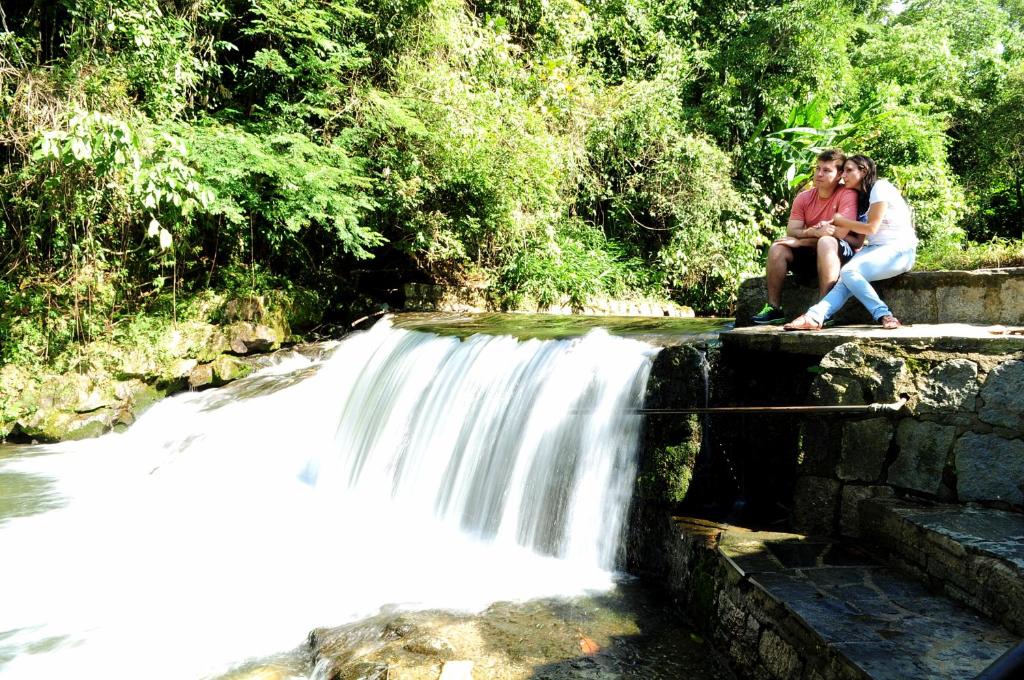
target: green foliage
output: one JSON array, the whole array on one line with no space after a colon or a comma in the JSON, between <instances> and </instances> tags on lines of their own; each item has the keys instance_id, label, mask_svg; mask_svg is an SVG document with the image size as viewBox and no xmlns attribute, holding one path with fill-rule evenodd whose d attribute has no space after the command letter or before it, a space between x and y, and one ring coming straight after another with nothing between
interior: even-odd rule
<instances>
[{"instance_id":1,"label":"green foliage","mask_svg":"<svg viewBox=\"0 0 1024 680\"><path fill-rule=\"evenodd\" d=\"M123 79L129 94L148 113L159 116L176 114L185 109L200 77L198 70L202 65L195 52L190 22L187 17L175 14L158 0L77 0L67 4L71 21L65 40L71 77L86 77L98 100L114 80ZM208 12L223 12L215 1L199 0L194 8L197 15ZM96 65L102 66L98 71L93 71Z\"/></svg>"},{"instance_id":2,"label":"green foliage","mask_svg":"<svg viewBox=\"0 0 1024 680\"><path fill-rule=\"evenodd\" d=\"M847 146L860 135L869 134L880 122L881 114L876 112L877 102L871 98L861 103L855 108L842 108L830 116L829 102L820 96L813 96L802 104L792 107L786 128L769 134L764 139L765 147L757 156L768 160L768 175L771 180L766 189L771 200L778 204L788 201L800 188L808 184L813 175L816 156L825 150Z\"/></svg>"},{"instance_id":3,"label":"green foliage","mask_svg":"<svg viewBox=\"0 0 1024 680\"><path fill-rule=\"evenodd\" d=\"M964 154L967 178L981 205L980 216L968 225L969 233L976 238L995 236L1024 238L1024 64L1018 64L1007 76L989 106L977 116L968 133L972 143L970 154Z\"/></svg>"},{"instance_id":4,"label":"green foliage","mask_svg":"<svg viewBox=\"0 0 1024 680\"><path fill-rule=\"evenodd\" d=\"M584 196L589 203L596 205L605 230L619 240L640 244L641 250L654 254L661 278L681 299L703 311L727 309L733 301L739 282L757 272L759 248L764 242L755 211L730 183L731 165L729 158L705 137L686 132L678 115L673 115L673 97L663 83L628 83L616 89L612 108L592 125L588 141L593 172Z\"/></svg>"},{"instance_id":5,"label":"green foliage","mask_svg":"<svg viewBox=\"0 0 1024 680\"><path fill-rule=\"evenodd\" d=\"M667 0L245 0L191 0L78 0L66 3L15 3L5 15L10 31L0 34L0 303L1 361L38 362L112 330L141 310L185 319L204 296L282 288L315 290L319 306L342 311L411 280L488 283L506 305L524 299L581 306L595 296L671 296L704 312L728 312L741 279L761 272L759 252L782 224L795 188L805 180L818 150L832 145L871 156L913 205L925 263L1016 261L1013 246L1024 224L1024 65L1024 8L1018 0L910 0L899 14L882 0Z\"/></svg>"},{"instance_id":6,"label":"green foliage","mask_svg":"<svg viewBox=\"0 0 1024 680\"><path fill-rule=\"evenodd\" d=\"M206 182L215 190L217 199L210 206L212 213L222 216L227 231L236 236L250 228L259 228L261 241L274 258L283 258L302 241L304 231L326 230L340 250L362 260L370 256L369 248L380 244L383 237L362 225L361 216L374 206L365 193L371 184L362 174L361 161L353 158L338 144L317 144L300 133L257 135L211 123L180 127L196 151L197 164Z\"/></svg>"},{"instance_id":7,"label":"green foliage","mask_svg":"<svg viewBox=\"0 0 1024 680\"><path fill-rule=\"evenodd\" d=\"M590 298L605 296L625 297L637 292L652 292L656 290L656 274L645 267L638 259L629 257L617 243L607 241L601 231L580 221L576 220L556 230L550 230L546 241L541 239L516 252L499 273L498 283L505 305L519 306L531 300L540 307L565 304L577 309L583 308Z\"/></svg>"},{"instance_id":8,"label":"green foliage","mask_svg":"<svg viewBox=\"0 0 1024 680\"><path fill-rule=\"evenodd\" d=\"M914 267L919 270L971 270L984 268L1015 267L1024 266L1024 243L1019 239L1008 239L996 238L986 242L972 242L961 244L934 241L921 249Z\"/></svg>"},{"instance_id":9,"label":"green foliage","mask_svg":"<svg viewBox=\"0 0 1024 680\"><path fill-rule=\"evenodd\" d=\"M296 121L305 121L311 128L331 132L338 123L340 105L348 98L348 76L368 64L364 45L358 39L358 30L369 16L350 1L319 2L315 0L263 0L250 4L246 22L239 28L240 44L248 59L241 70L238 96L251 104L253 119L271 119L292 129Z\"/></svg>"}]
</instances>

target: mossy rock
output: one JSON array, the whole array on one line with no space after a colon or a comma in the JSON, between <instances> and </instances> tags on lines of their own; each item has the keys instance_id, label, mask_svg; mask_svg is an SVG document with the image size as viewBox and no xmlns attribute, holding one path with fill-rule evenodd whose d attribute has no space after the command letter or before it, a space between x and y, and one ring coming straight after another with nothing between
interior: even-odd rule
<instances>
[{"instance_id":1,"label":"mossy rock","mask_svg":"<svg viewBox=\"0 0 1024 680\"><path fill-rule=\"evenodd\" d=\"M303 289L294 289L289 291L279 290L267 291L259 295L232 298L223 304L220 320L230 323L241 321L268 326L283 333L286 338L293 332L303 333L322 323L324 307L318 295L314 292Z\"/></svg>"},{"instance_id":2,"label":"mossy rock","mask_svg":"<svg viewBox=\"0 0 1024 680\"><path fill-rule=\"evenodd\" d=\"M246 376L253 372L253 367L249 364L235 357L228 355L220 355L212 364L214 385L223 385Z\"/></svg>"},{"instance_id":3,"label":"mossy rock","mask_svg":"<svg viewBox=\"0 0 1024 680\"><path fill-rule=\"evenodd\" d=\"M677 444L658 446L646 452L641 462L641 468L637 478L637 493L641 498L659 503L674 504L680 503L686 498L693 475L693 471L701 446L701 431L697 415L679 416L686 421L689 436Z\"/></svg>"}]
</instances>

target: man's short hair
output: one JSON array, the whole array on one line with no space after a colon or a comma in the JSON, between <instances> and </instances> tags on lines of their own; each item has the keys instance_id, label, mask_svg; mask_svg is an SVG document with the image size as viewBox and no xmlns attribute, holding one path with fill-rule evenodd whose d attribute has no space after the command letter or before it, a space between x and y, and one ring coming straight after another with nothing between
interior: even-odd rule
<instances>
[{"instance_id":1,"label":"man's short hair","mask_svg":"<svg viewBox=\"0 0 1024 680\"><path fill-rule=\"evenodd\" d=\"M835 162L838 170L842 172L846 159L845 153L837 149L827 149L819 153L816 159L819 162Z\"/></svg>"}]
</instances>

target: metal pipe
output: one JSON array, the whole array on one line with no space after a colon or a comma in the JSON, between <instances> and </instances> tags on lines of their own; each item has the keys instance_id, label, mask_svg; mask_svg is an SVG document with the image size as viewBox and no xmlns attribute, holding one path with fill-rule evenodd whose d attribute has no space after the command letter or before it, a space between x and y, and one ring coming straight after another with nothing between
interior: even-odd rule
<instances>
[{"instance_id":1,"label":"metal pipe","mask_svg":"<svg viewBox=\"0 0 1024 680\"><path fill-rule=\"evenodd\" d=\"M888 412L899 412L907 402L907 398L902 398L898 401L888 404L875 403L863 405L806 406L734 406L712 407L696 407L681 409L634 409L635 413L646 415L713 414L718 413L753 414L824 414L833 413L856 414L864 414Z\"/></svg>"}]
</instances>

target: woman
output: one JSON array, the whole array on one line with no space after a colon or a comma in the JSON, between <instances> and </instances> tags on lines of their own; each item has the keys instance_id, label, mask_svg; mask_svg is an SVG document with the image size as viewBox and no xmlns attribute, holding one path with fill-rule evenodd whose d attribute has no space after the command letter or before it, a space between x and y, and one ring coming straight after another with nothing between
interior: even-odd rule
<instances>
[{"instance_id":1,"label":"woman","mask_svg":"<svg viewBox=\"0 0 1024 680\"><path fill-rule=\"evenodd\" d=\"M859 195L858 213L866 213L866 222L855 221L836 214L831 222L836 226L867 235L867 244L841 270L839 280L827 295L804 314L784 326L784 330L820 330L824 321L840 309L852 295L856 297L884 329L895 329L901 326L869 282L890 278L910 270L916 258L917 237L912 222L910 209L896 188L888 180L878 179L875 163L863 155L853 155L844 164L844 180L847 187L857 190Z\"/></svg>"}]
</instances>

